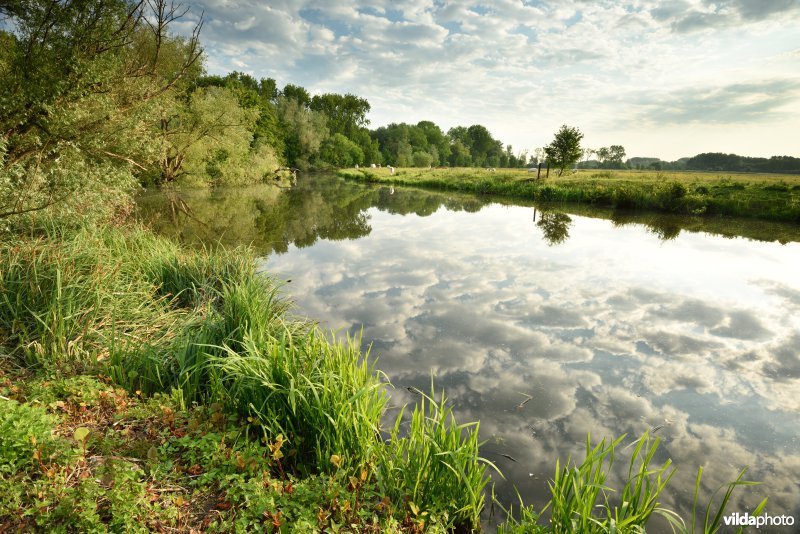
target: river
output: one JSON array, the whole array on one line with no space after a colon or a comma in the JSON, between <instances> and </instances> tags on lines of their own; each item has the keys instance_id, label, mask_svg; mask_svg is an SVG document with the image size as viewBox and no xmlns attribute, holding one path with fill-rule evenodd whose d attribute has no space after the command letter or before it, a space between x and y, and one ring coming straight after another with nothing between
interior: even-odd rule
<instances>
[{"instance_id":1,"label":"river","mask_svg":"<svg viewBox=\"0 0 800 534\"><path fill-rule=\"evenodd\" d=\"M708 496L748 466L745 478L763 483L738 492L727 510L744 513L768 495L767 513L800 516L800 229L798 225L595 211L582 207L523 205L463 195L351 183L332 176L303 176L291 191L268 185L249 188L148 193L139 197L140 216L158 231L192 244L250 244L261 257L262 268L285 282L285 291L296 303L296 313L312 318L339 334L359 334L393 384L392 406L415 402L415 389L430 391L431 381L453 401L458 422L480 421L483 456L495 463L506 478L495 477L498 501L517 504L516 490L526 503L544 506L556 459L581 458L587 432L595 440L628 434L625 444L648 429L662 440L657 461L671 460L678 469L661 502L689 518L697 468L704 466L701 495ZM617 462L625 466L630 448L619 452Z\"/></svg>"}]
</instances>

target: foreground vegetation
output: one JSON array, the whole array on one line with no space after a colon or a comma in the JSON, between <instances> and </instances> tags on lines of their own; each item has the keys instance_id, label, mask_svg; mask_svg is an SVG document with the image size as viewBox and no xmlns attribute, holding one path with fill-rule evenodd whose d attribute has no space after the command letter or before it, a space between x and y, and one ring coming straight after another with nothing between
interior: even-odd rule
<instances>
[{"instance_id":1,"label":"foreground vegetation","mask_svg":"<svg viewBox=\"0 0 800 534\"><path fill-rule=\"evenodd\" d=\"M445 400L425 402L411 413L411 430L401 434L399 424L382 436L379 423L386 403L386 383L366 355L362 359L358 340L332 342L312 324L292 319L271 280L256 274L254 258L240 251L190 252L137 228L86 231L20 240L3 247L0 265L0 330L3 334L3 394L0 411L4 457L0 463L0 517L7 528L144 529L175 528L254 529L291 523L293 531L331 529L391 531L478 526L488 466L478 458L477 425L456 425Z\"/></svg>"},{"instance_id":2,"label":"foreground vegetation","mask_svg":"<svg viewBox=\"0 0 800 534\"><path fill-rule=\"evenodd\" d=\"M346 178L379 183L407 185L482 194L490 194L548 202L573 202L617 209L645 210L690 215L722 215L758 218L770 220L800 222L800 177L792 175L780 175L684 173L670 173L639 171L581 171L557 176L553 172L545 179L545 169L538 180L536 170L528 171L472 169L399 169L392 176L388 169L342 169L338 174Z\"/></svg>"},{"instance_id":3,"label":"foreground vegetation","mask_svg":"<svg viewBox=\"0 0 800 534\"><path fill-rule=\"evenodd\" d=\"M479 457L478 424L456 424L446 399L431 392L407 416L401 412L392 428L381 429L389 385L368 356L362 357L358 340L330 341L315 325L292 318L287 304L269 278L256 274L254 258L242 250L189 251L137 227L105 227L70 231L52 229L38 236L9 239L0 250L0 326L0 525L4 530L135 531L197 530L403 532L479 530L491 465ZM616 443L587 448L587 458L580 470L570 463L554 480L549 526L529 506L503 526L508 531L570 531L576 521L603 524L602 533L613 529L592 503L614 490L600 490L597 481L581 482L583 476L605 477ZM614 526L624 532L644 525L653 513L671 516L657 504L669 478L669 463L656 469L649 465L655 448L645 436L634 451L623 497L634 492L638 506L615 511ZM595 489L587 494L569 494L578 483Z\"/></svg>"}]
</instances>

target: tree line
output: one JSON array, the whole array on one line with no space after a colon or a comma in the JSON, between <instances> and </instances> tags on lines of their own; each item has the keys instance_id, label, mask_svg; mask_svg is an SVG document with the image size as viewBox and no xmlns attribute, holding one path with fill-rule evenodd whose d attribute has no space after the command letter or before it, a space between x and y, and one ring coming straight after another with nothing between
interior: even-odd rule
<instances>
[{"instance_id":1,"label":"tree line","mask_svg":"<svg viewBox=\"0 0 800 534\"><path fill-rule=\"evenodd\" d=\"M289 83L280 88L275 80L234 71L224 76L206 74L200 40L202 20L184 37L170 30L188 11L167 0L17 0L0 4L0 132L0 220L49 209L83 218L98 212L112 213L130 208L129 192L137 184L162 185L174 182L231 185L270 180L280 168L344 167L357 165L521 167L553 159L545 146L529 154L505 145L480 124L454 127L445 132L433 122L395 123L369 130L369 101L354 94L311 94L303 87ZM791 171L798 169L796 157L761 159L719 154L701 154L685 162L688 169ZM582 149L569 147L569 165L595 157L591 164L602 167L622 167L625 150L620 144L598 149ZM648 166L667 166L658 160Z\"/></svg>"},{"instance_id":2,"label":"tree line","mask_svg":"<svg viewBox=\"0 0 800 534\"><path fill-rule=\"evenodd\" d=\"M134 184L159 185L174 183L237 184L269 180L279 168L339 167L376 164L404 166L469 166L520 167L528 163L527 153L516 153L497 139L483 125L459 126L445 132L431 121L394 124L369 130L369 101L356 95L329 93L312 95L303 87L289 83L280 88L274 78L257 78L239 71L220 76L206 74L200 40L202 21L185 37L177 35L170 28L186 19L187 10L167 0L17 0L0 4L0 162L0 218L56 207L78 209L69 200L81 195L87 206L124 204L124 192Z\"/></svg>"}]
</instances>

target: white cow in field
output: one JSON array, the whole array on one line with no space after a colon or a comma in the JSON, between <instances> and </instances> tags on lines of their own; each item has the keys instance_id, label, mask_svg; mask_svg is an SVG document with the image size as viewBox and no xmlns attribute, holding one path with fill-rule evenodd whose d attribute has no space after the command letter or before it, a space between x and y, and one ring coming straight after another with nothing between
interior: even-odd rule
<instances>
[{"instance_id":1,"label":"white cow in field","mask_svg":"<svg viewBox=\"0 0 800 534\"><path fill-rule=\"evenodd\" d=\"M376 168L376 164L372 163L371 166L371 168Z\"/></svg>"},{"instance_id":2,"label":"white cow in field","mask_svg":"<svg viewBox=\"0 0 800 534\"><path fill-rule=\"evenodd\" d=\"M395 169L394 167L390 166L389 167L390 175L394 175Z\"/></svg>"}]
</instances>

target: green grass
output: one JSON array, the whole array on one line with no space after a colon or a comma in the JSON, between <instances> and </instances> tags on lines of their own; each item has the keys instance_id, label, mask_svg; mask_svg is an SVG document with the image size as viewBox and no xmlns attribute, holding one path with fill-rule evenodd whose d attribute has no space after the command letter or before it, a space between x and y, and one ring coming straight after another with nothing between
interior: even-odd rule
<instances>
[{"instance_id":1,"label":"green grass","mask_svg":"<svg viewBox=\"0 0 800 534\"><path fill-rule=\"evenodd\" d=\"M686 534L698 532L713 534L721 528L723 513L736 487L756 484L743 480L744 470L740 472L737 479L726 485L722 499L714 507L712 495L700 519L697 510L702 469L698 470L691 518L686 521L674 511L661 506L660 499L676 470L669 459L661 465L654 465L653 461L661 441L646 433L623 449L619 447L625 435L607 444L605 438L593 446L587 434L584 460L579 465L568 458L563 468L558 461L550 485L551 499L538 513L533 506L521 504L517 517L510 516L498 529L499 534L543 533L566 534L577 532L588 534L635 533L645 532L652 515L661 516L675 532ZM607 480L616 456L625 454L632 446L627 471L620 491L608 485ZM766 497L751 514L756 516L761 514L767 502ZM541 520L549 510L549 520L546 524Z\"/></svg>"},{"instance_id":2,"label":"green grass","mask_svg":"<svg viewBox=\"0 0 800 534\"><path fill-rule=\"evenodd\" d=\"M417 531L422 528L477 528L488 477L484 463L477 456L477 429L443 426L452 415L443 403L435 409L443 416L439 425L417 418L408 437L396 434L388 445L381 438L380 423L386 403L388 383L357 339L332 340L314 324L291 317L289 304L269 277L257 273L255 259L247 249L189 251L137 227L87 229L6 243L0 250L0 330L2 334L2 369L25 369L35 377L50 376L67 395L85 396L87 406L96 400L90 380L78 388L62 386L81 377L103 376L139 400L168 398L162 414L169 420L203 412L211 423L239 428L235 436L216 436L213 440L248 444L268 467L268 474L299 488L308 483L318 489L264 511L276 525L293 517L289 510L297 508L292 526L306 525L310 531L345 517L360 529ZM12 525L29 525L27 516L36 515L37 526L73 524L82 530L129 528L121 513L137 518L156 517L166 525L188 525L180 510L160 511L146 505L148 476L129 476L131 467L170 456L167 467L155 465L155 482L168 484L174 470L190 468L214 451L191 452L209 445L201 435L181 440L183 450L162 450L177 435L148 436L117 437L118 447L106 442L117 421L67 422L59 432L72 445L71 452L41 466L30 460L35 451L56 450L44 436L65 401L53 399L45 410L3 399L1 424L14 432L2 465L14 483L37 488L35 494L17 491L6 507L23 510ZM208 490L236 494L230 509L247 510L256 496L238 490L257 481L216 479ZM430 466L458 467L458 479L427 482L424 496L397 481L425 479ZM436 464L406 462L409 442L418 448L435 443ZM107 494L104 489L69 474L78 471L93 479L108 479L120 493ZM333 496L334 505L318 500L346 489L357 494L348 509L341 509L342 498ZM220 514L222 528L255 528L252 523L238 523L243 515ZM27 388L38 403L52 397L52 388ZM112 474L86 463L89 453L115 468ZM118 448L135 449L118 462ZM40 471L52 469L55 478L44 480ZM125 503L140 503L135 514ZM28 426L38 437L32 442L27 433ZM47 495L45 505L37 501L38 494ZM103 397L122 398L105 390ZM114 417L128 418L123 409ZM312 521L317 512L326 518Z\"/></svg>"},{"instance_id":3,"label":"green grass","mask_svg":"<svg viewBox=\"0 0 800 534\"><path fill-rule=\"evenodd\" d=\"M687 215L730 215L780 221L800 222L800 176L794 175L674 172L670 173L651 171L583 171L556 176L554 172L547 178L536 179L536 172L502 169L496 172L471 168L435 169L400 169L391 177L388 170L382 169L346 169L339 171L339 176L364 181L425 187L446 190L487 194L547 202L583 203L601 207L631 210L648 210Z\"/></svg>"},{"instance_id":4,"label":"green grass","mask_svg":"<svg viewBox=\"0 0 800 534\"><path fill-rule=\"evenodd\" d=\"M431 396L422 393L420 403L413 409L407 432L400 432L401 424L404 420L403 411L398 415L388 445L388 451L378 466L382 491L393 498L395 502L407 500L407 505L413 516L424 520L428 514L447 518L447 523L459 525L479 525L485 497L483 490L488 482L487 471L489 466L497 470L493 465L479 456L478 423L458 424L453 417L452 410L443 393L436 402L432 384Z\"/></svg>"}]
</instances>

